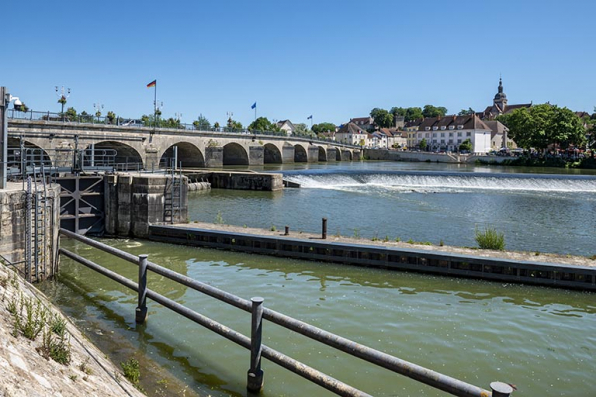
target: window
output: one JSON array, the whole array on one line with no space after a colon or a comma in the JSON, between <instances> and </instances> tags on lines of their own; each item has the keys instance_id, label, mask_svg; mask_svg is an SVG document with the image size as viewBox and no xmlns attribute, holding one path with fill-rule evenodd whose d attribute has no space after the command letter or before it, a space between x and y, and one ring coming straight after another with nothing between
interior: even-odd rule
<instances>
[{"instance_id":1,"label":"window","mask_svg":"<svg viewBox=\"0 0 596 397\"><path fill-rule=\"evenodd\" d=\"M457 129L463 129L463 125L459 125L458 124Z\"/></svg>"},{"instance_id":2,"label":"window","mask_svg":"<svg viewBox=\"0 0 596 397\"><path fill-rule=\"evenodd\" d=\"M450 125L449 128L451 130L453 130L455 127L452 125Z\"/></svg>"},{"instance_id":3,"label":"window","mask_svg":"<svg viewBox=\"0 0 596 397\"><path fill-rule=\"evenodd\" d=\"M445 137L445 133L441 133L441 137Z\"/></svg>"},{"instance_id":4,"label":"window","mask_svg":"<svg viewBox=\"0 0 596 397\"><path fill-rule=\"evenodd\" d=\"M433 132L434 131L438 130L438 127L436 126L431 127L433 128Z\"/></svg>"},{"instance_id":5,"label":"window","mask_svg":"<svg viewBox=\"0 0 596 397\"><path fill-rule=\"evenodd\" d=\"M431 137L430 136L430 133L426 133L425 136L427 138Z\"/></svg>"},{"instance_id":6,"label":"window","mask_svg":"<svg viewBox=\"0 0 596 397\"><path fill-rule=\"evenodd\" d=\"M428 126L424 128L426 129L424 130L429 131L430 129L430 127Z\"/></svg>"},{"instance_id":7,"label":"window","mask_svg":"<svg viewBox=\"0 0 596 397\"><path fill-rule=\"evenodd\" d=\"M463 142L461 141L463 140L459 139L457 140L458 144L461 144Z\"/></svg>"},{"instance_id":8,"label":"window","mask_svg":"<svg viewBox=\"0 0 596 397\"><path fill-rule=\"evenodd\" d=\"M453 133L450 132L449 135L449 137L453 137Z\"/></svg>"},{"instance_id":9,"label":"window","mask_svg":"<svg viewBox=\"0 0 596 397\"><path fill-rule=\"evenodd\" d=\"M444 144L445 143L445 139L441 139L441 143Z\"/></svg>"},{"instance_id":10,"label":"window","mask_svg":"<svg viewBox=\"0 0 596 397\"><path fill-rule=\"evenodd\" d=\"M471 137L471 132L467 132L466 135L467 137Z\"/></svg>"},{"instance_id":11,"label":"window","mask_svg":"<svg viewBox=\"0 0 596 397\"><path fill-rule=\"evenodd\" d=\"M457 135L459 137L463 136L462 135L462 132L458 132Z\"/></svg>"},{"instance_id":12,"label":"window","mask_svg":"<svg viewBox=\"0 0 596 397\"><path fill-rule=\"evenodd\" d=\"M446 130L446 126L441 126L441 128L440 126L441 130Z\"/></svg>"}]
</instances>

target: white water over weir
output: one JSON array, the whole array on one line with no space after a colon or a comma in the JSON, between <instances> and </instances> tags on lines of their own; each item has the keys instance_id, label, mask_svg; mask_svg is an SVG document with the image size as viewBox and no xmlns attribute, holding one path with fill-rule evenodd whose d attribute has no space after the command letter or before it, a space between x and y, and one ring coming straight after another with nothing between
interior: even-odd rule
<instances>
[{"instance_id":1,"label":"white water over weir","mask_svg":"<svg viewBox=\"0 0 596 397\"><path fill-rule=\"evenodd\" d=\"M337 190L366 188L368 187L400 191L398 190L421 192L454 192L470 190L490 190L544 192L591 192L596 193L596 178L549 175L500 174L458 173L403 173L315 174L285 175L287 180L300 184L302 188L321 189L335 189Z\"/></svg>"}]
</instances>

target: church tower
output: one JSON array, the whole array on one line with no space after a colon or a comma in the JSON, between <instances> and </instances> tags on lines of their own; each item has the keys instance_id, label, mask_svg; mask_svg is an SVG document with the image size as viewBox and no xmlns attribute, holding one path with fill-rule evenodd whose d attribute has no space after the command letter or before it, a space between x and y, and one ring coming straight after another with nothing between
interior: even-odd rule
<instances>
[{"instance_id":1,"label":"church tower","mask_svg":"<svg viewBox=\"0 0 596 397\"><path fill-rule=\"evenodd\" d=\"M502 79L500 77L498 89L498 92L495 96L493 101L494 105L497 109L499 114L503 114L506 110L507 104L507 99L506 95L503 91Z\"/></svg>"}]
</instances>

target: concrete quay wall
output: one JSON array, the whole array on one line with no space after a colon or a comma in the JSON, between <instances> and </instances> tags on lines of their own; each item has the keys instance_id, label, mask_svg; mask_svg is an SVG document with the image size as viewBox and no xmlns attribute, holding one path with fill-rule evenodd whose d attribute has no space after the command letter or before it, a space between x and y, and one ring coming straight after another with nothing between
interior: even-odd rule
<instances>
[{"instance_id":1,"label":"concrete quay wall","mask_svg":"<svg viewBox=\"0 0 596 397\"><path fill-rule=\"evenodd\" d=\"M205 172L185 172L191 181L208 181L213 189L214 188L240 190L249 190L272 191L283 189L283 178L282 174L268 173L244 172L214 171L207 171Z\"/></svg>"},{"instance_id":2,"label":"concrete quay wall","mask_svg":"<svg viewBox=\"0 0 596 397\"><path fill-rule=\"evenodd\" d=\"M309 239L297 239L284 236L269 236L202 229L183 226L162 226L152 225L148 236L151 240L171 243L284 257L380 268L420 272L449 276L485 279L495 281L521 283L590 291L596 291L596 267L580 266L482 257L434 251L331 242Z\"/></svg>"},{"instance_id":3,"label":"concrete quay wall","mask_svg":"<svg viewBox=\"0 0 596 397\"><path fill-rule=\"evenodd\" d=\"M35 212L35 196L42 197L42 185L37 185L38 196L35 192L35 185L32 190L30 217L31 222L27 223L27 193L22 183L9 183L6 189L0 190L0 254L9 262L14 264L19 273L27 275L28 280L41 280L53 276L58 269L58 247L60 200L60 186L56 184L46 185L45 202L38 201L38 218L36 223ZM26 259L27 229L31 230L31 268L26 270ZM36 247L33 240L37 237L38 246ZM37 267L34 259L37 258Z\"/></svg>"},{"instance_id":4,"label":"concrete quay wall","mask_svg":"<svg viewBox=\"0 0 596 397\"><path fill-rule=\"evenodd\" d=\"M145 237L149 232L149 225L153 223L173 222L177 223L186 221L188 214L188 178L182 176L180 183L180 208L171 215L173 219L168 219L168 204L170 187L173 177L169 175L159 175L147 174L143 175L121 174L106 175L105 180L106 186L105 190L106 202L105 230L107 235ZM178 175L173 178L180 178Z\"/></svg>"}]
</instances>

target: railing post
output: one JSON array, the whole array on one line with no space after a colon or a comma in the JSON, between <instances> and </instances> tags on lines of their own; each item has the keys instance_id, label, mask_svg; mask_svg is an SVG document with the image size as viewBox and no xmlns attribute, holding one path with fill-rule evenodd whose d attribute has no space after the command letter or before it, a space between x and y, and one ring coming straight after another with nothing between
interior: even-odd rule
<instances>
[{"instance_id":1,"label":"railing post","mask_svg":"<svg viewBox=\"0 0 596 397\"><path fill-rule=\"evenodd\" d=\"M287 236L289 235L289 226L285 226L285 231L284 235Z\"/></svg>"},{"instance_id":2,"label":"railing post","mask_svg":"<svg viewBox=\"0 0 596 397\"><path fill-rule=\"evenodd\" d=\"M327 237L327 218L322 218L322 239L326 239Z\"/></svg>"},{"instance_id":3,"label":"railing post","mask_svg":"<svg viewBox=\"0 0 596 397\"><path fill-rule=\"evenodd\" d=\"M490 385L492 392L492 397L508 397L513 393L514 389L512 386L506 383L500 382L492 382Z\"/></svg>"},{"instance_id":4,"label":"railing post","mask_svg":"<svg viewBox=\"0 0 596 397\"><path fill-rule=\"evenodd\" d=\"M251 355L250 368L247 375L247 389L251 392L259 393L263 386L263 376L264 374L261 368L262 336L262 329L263 303L264 299L261 297L251 297L252 305L251 340Z\"/></svg>"},{"instance_id":5,"label":"railing post","mask_svg":"<svg viewBox=\"0 0 596 397\"><path fill-rule=\"evenodd\" d=\"M139 259L138 266L139 264L138 283L138 305L136 309L135 315L135 319L137 323L141 324L145 322L147 318L146 296L147 292L147 259L148 255L144 254L145 255L139 255Z\"/></svg>"}]
</instances>

